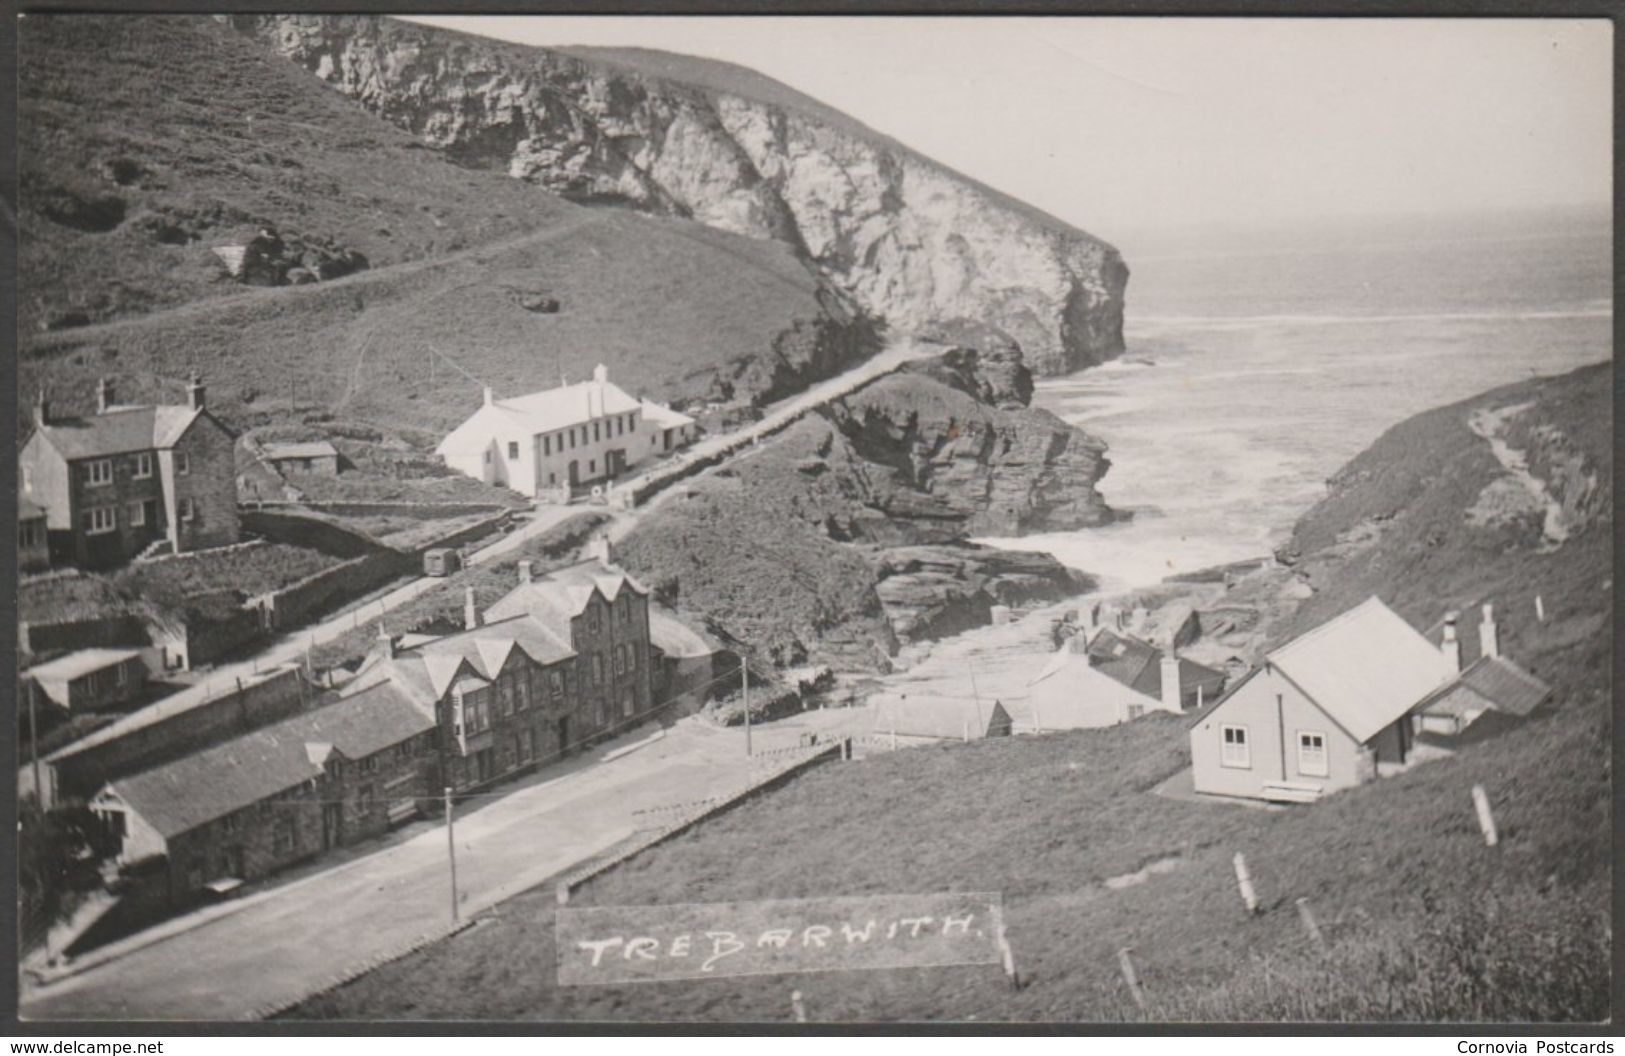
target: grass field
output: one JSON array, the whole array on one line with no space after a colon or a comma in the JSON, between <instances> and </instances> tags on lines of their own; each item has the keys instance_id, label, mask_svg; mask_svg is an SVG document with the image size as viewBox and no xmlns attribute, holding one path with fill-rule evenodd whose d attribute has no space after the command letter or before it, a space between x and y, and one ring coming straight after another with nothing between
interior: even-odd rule
<instances>
[{"instance_id":1,"label":"grass field","mask_svg":"<svg viewBox=\"0 0 1625 1056\"><path fill-rule=\"evenodd\" d=\"M460 168L234 31L207 18L39 16L23 27L19 134L25 164L20 201L23 349L19 392L46 382L64 411L90 407L96 376L112 374L128 400L177 399L186 374L197 369L209 380L211 403L234 425L296 403L341 409L346 415L442 431L478 407L482 383L511 395L586 376L598 362L651 397L756 399L782 394L877 350L876 334L781 244L737 237L687 221L576 206L499 173ZM368 257L371 269L311 285L248 290L225 278L211 248L268 224L290 237L354 248ZM524 306L545 293L559 310L538 313ZM75 325L42 333L41 327L76 312Z\"/></svg>"}]
</instances>

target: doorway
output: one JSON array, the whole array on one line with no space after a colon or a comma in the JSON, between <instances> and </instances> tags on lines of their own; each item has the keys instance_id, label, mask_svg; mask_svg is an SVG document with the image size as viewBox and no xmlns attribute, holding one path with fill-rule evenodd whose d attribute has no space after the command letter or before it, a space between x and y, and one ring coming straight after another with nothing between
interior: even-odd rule
<instances>
[{"instance_id":1,"label":"doorway","mask_svg":"<svg viewBox=\"0 0 1625 1056\"><path fill-rule=\"evenodd\" d=\"M332 803L323 805L322 816L322 846L325 851L338 845L342 840L342 831L343 819L342 804Z\"/></svg>"}]
</instances>

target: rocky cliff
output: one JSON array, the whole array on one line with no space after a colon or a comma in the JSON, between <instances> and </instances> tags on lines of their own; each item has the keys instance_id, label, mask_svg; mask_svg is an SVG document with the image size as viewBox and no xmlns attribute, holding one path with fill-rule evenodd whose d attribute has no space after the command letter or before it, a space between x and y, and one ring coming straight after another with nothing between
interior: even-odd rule
<instances>
[{"instance_id":1,"label":"rocky cliff","mask_svg":"<svg viewBox=\"0 0 1625 1056\"><path fill-rule=\"evenodd\" d=\"M884 669L899 643L938 637L989 622L991 606L1066 597L1087 591L1092 581L1046 555L974 546L969 537L1099 525L1114 516L1094 487L1108 467L1102 442L1025 403L1032 381L1018 350L982 335L988 350L953 344L912 371L880 379L841 402L796 423L759 449L696 481L626 537L621 558L671 603L707 615L737 637L757 642L779 663L798 664L814 659L848 669Z\"/></svg>"},{"instance_id":2,"label":"rocky cliff","mask_svg":"<svg viewBox=\"0 0 1625 1056\"><path fill-rule=\"evenodd\" d=\"M656 52L525 48L378 17L236 16L232 24L467 167L500 170L580 202L614 204L687 217L731 232L783 241L893 328L912 330L961 317L995 325L1016 339L1037 372L1059 375L1120 354L1126 268L1113 246L966 178L784 86L736 66Z\"/></svg>"}]
</instances>

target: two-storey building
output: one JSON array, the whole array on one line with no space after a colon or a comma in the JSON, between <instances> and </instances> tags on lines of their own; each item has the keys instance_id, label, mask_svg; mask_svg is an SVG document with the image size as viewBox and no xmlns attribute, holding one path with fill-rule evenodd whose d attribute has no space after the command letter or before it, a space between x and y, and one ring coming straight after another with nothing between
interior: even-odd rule
<instances>
[{"instance_id":1,"label":"two-storey building","mask_svg":"<svg viewBox=\"0 0 1625 1056\"><path fill-rule=\"evenodd\" d=\"M601 537L593 542L594 555L590 560L540 576L533 575L529 562L521 562L519 585L485 611L490 620L529 616L567 642L575 654L577 723L574 731L578 739L596 738L647 718L653 707L649 590L610 561L608 540Z\"/></svg>"},{"instance_id":2,"label":"two-storey building","mask_svg":"<svg viewBox=\"0 0 1625 1056\"><path fill-rule=\"evenodd\" d=\"M568 495L596 484L611 482L645 460L687 443L694 435L694 419L661 405L636 399L608 380L607 367L598 365L591 380L500 400L486 387L482 406L442 440L436 451L449 467L489 484L504 486L526 496Z\"/></svg>"},{"instance_id":3,"label":"two-storey building","mask_svg":"<svg viewBox=\"0 0 1625 1056\"><path fill-rule=\"evenodd\" d=\"M127 561L162 540L175 553L237 542L239 533L232 434L205 409L203 384L194 377L186 405L133 406L116 404L110 380L99 382L97 413L82 417L53 418L43 392L34 406L34 428L19 457L22 496L45 511L47 542L52 559L86 567L103 567Z\"/></svg>"}]
</instances>

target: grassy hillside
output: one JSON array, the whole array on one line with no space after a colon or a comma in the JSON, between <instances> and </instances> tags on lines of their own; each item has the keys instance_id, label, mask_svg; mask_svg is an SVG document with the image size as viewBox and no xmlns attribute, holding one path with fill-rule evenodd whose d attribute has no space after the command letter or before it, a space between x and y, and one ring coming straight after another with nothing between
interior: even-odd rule
<instances>
[{"instance_id":1,"label":"grassy hillside","mask_svg":"<svg viewBox=\"0 0 1625 1056\"><path fill-rule=\"evenodd\" d=\"M598 361L650 396L750 399L779 394L874 350L874 334L784 246L727 235L693 223L581 208L498 173L461 169L211 18L30 16L23 27L20 109L22 326L20 392L46 381L63 409L87 408L95 376L113 374L125 399L176 398L189 370L206 374L212 402L230 419L315 402L356 417L442 429L477 407L482 383L511 394L585 376ZM335 254L360 253L369 267L313 284L248 290L230 277L212 250L267 228L314 267Z\"/></svg>"},{"instance_id":2,"label":"grassy hillside","mask_svg":"<svg viewBox=\"0 0 1625 1056\"><path fill-rule=\"evenodd\" d=\"M1000 890L1023 988L1010 990L995 967L809 975L614 987L555 987L551 891L536 891L505 906L498 920L376 971L295 1011L299 1017L788 1020L788 991L801 989L812 1020L1129 1020L1142 1019L1120 977L1116 951L1130 946L1153 1020L1596 1021L1609 1015L1611 852L1611 495L1596 492L1612 475L1606 402L1612 372L1594 369L1497 392L1405 422L1339 474L1332 496L1298 525L1298 568L1309 569L1318 592L1304 607L1303 623L1373 590L1409 611L1487 589L1504 598L1542 591L1554 619L1540 632L1506 621L1508 649L1559 687L1554 708L1445 757L1304 808L1276 811L1163 798L1150 790L1189 763L1186 722L1163 716L1109 729L904 751L821 768L649 852L587 885L575 901L608 905L945 890ZM1569 480L1576 517L1569 540L1549 550L1515 518L1479 537L1462 527L1501 472L1482 438L1453 424L1475 410L1530 403L1503 436L1530 445L1530 464ZM1486 849L1473 817L1470 789L1484 784L1495 809L1503 842ZM1249 918L1236 891L1231 858L1245 853L1264 912ZM1299 922L1296 899L1307 899L1330 948L1319 952ZM1360 527L1379 512L1381 533ZM1589 457L1589 469L1556 453Z\"/></svg>"}]
</instances>

